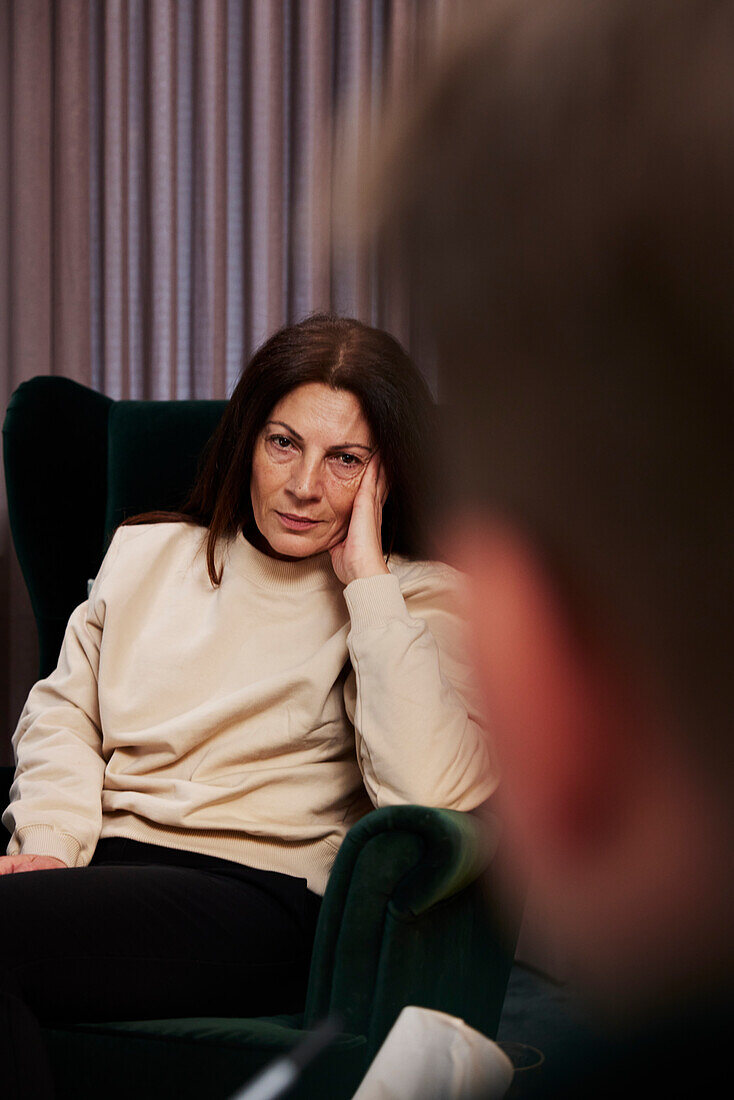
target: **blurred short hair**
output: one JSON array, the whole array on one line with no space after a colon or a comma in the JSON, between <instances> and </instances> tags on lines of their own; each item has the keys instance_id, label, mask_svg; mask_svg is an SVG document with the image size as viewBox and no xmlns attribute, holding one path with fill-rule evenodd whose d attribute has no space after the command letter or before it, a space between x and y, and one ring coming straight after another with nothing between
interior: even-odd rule
<instances>
[{"instance_id":1,"label":"blurred short hair","mask_svg":"<svg viewBox=\"0 0 734 1100\"><path fill-rule=\"evenodd\" d=\"M731 770L729 744L732 644L732 387L734 363L734 4L713 0L496 0L478 7L414 102L393 113L384 133L382 158L368 185L367 219L413 297L420 325L430 331L436 348L447 435L443 447L443 506L485 510L509 519L531 535L583 623L657 683L701 761Z\"/></svg>"}]
</instances>

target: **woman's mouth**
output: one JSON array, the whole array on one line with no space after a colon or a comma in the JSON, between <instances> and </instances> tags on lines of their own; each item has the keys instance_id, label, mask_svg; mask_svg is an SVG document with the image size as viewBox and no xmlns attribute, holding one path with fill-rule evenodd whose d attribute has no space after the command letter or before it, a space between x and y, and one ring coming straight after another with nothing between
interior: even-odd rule
<instances>
[{"instance_id":1,"label":"woman's mouth","mask_svg":"<svg viewBox=\"0 0 734 1100\"><path fill-rule=\"evenodd\" d=\"M276 512L285 526L293 530L304 530L316 526L319 521L306 518L301 518L278 512Z\"/></svg>"}]
</instances>

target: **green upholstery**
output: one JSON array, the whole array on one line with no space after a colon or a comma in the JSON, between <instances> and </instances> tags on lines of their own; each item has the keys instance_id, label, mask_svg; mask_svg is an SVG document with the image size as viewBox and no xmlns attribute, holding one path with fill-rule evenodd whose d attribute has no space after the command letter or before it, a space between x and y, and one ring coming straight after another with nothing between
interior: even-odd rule
<instances>
[{"instance_id":1,"label":"green upholstery","mask_svg":"<svg viewBox=\"0 0 734 1100\"><path fill-rule=\"evenodd\" d=\"M41 376L21 384L12 395L3 424L3 444L6 486L11 532L37 624L40 656L39 678L47 675L56 666L63 636L72 609L86 598L86 579L95 575L104 553L104 525L107 496L107 420L114 401L69 379Z\"/></svg>"},{"instance_id":2,"label":"green upholstery","mask_svg":"<svg viewBox=\"0 0 734 1100\"><path fill-rule=\"evenodd\" d=\"M368 1036L368 1056L374 1055L404 1005L414 1003L456 1014L485 1034L496 1035L503 998L488 997L488 990L505 987L514 944L508 928L494 918L488 906L489 867L498 836L488 836L471 814L414 806L395 806L373 811L353 826L342 845L330 877L317 929L305 1014L307 1026L334 1010L342 1016L350 1032ZM483 891L475 880L486 867ZM428 958L441 964L426 968Z\"/></svg>"},{"instance_id":3,"label":"green upholstery","mask_svg":"<svg viewBox=\"0 0 734 1100\"><path fill-rule=\"evenodd\" d=\"M44 1027L60 1098L90 1098L225 1098L278 1053L294 1047L308 1029L332 1010L341 1013L345 1031L303 1076L292 1097L348 1100L387 1032L406 1003L449 1011L490 1036L496 1035L520 919L496 903L493 858L497 840L473 815L417 806L395 806L372 811L353 826L339 851L322 904L304 1012L296 1016L55 1023ZM222 414L225 401L113 401L69 379L41 376L22 383L12 396L3 425L3 449L12 535L38 625L41 679L55 667L69 614L86 596L86 580L96 574L115 525L122 517L153 508L176 508L191 485L201 451ZM14 769L0 768L0 802L5 808Z\"/></svg>"},{"instance_id":4,"label":"green upholstery","mask_svg":"<svg viewBox=\"0 0 734 1100\"><path fill-rule=\"evenodd\" d=\"M230 1097L239 1087L275 1057L292 1049L303 1038L302 1021L298 1015L255 1019L189 1019L94 1025L79 1024L72 1028L45 1028L57 1087L57 1100L77 1100L81 1097L109 1100L148 1100L196 1100ZM302 1100L352 1096L363 1074L365 1037L344 1035L306 1071L293 1095Z\"/></svg>"},{"instance_id":5,"label":"green upholstery","mask_svg":"<svg viewBox=\"0 0 734 1100\"><path fill-rule=\"evenodd\" d=\"M107 453L108 490L104 532L106 546L119 522L128 516L145 511L176 508L187 494L195 478L198 459L204 446L224 412L227 402L219 400L183 401L120 401L113 403L109 413Z\"/></svg>"}]
</instances>

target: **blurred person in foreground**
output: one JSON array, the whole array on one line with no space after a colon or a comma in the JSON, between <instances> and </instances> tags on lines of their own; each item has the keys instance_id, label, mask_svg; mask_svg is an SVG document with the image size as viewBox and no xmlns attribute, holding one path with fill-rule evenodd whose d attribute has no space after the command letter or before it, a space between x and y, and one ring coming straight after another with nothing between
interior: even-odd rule
<instances>
[{"instance_id":1,"label":"blurred person in foreground","mask_svg":"<svg viewBox=\"0 0 734 1100\"><path fill-rule=\"evenodd\" d=\"M484 700L504 769L496 803L506 822L513 877L531 869L548 937L571 960L573 982L584 992L601 1040L534 1078L542 1095L691 1094L726 1068L731 1016L732 663L734 618L732 511L732 385L734 377L734 4L713 0L497 0L476 8L418 98L389 122L377 171L364 164L363 215L416 297L419 324L429 329L438 358L445 413L443 523L448 559L471 577L471 640Z\"/></svg>"}]
</instances>

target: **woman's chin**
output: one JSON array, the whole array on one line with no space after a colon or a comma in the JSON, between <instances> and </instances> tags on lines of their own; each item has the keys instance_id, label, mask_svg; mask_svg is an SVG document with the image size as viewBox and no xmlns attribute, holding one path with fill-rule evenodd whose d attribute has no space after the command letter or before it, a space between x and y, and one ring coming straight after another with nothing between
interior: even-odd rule
<instances>
[{"instance_id":1,"label":"woman's chin","mask_svg":"<svg viewBox=\"0 0 734 1100\"><path fill-rule=\"evenodd\" d=\"M295 559L309 557L320 553L327 548L323 539L316 540L295 532L291 534L279 532L274 534L268 540L270 546L275 553Z\"/></svg>"}]
</instances>

